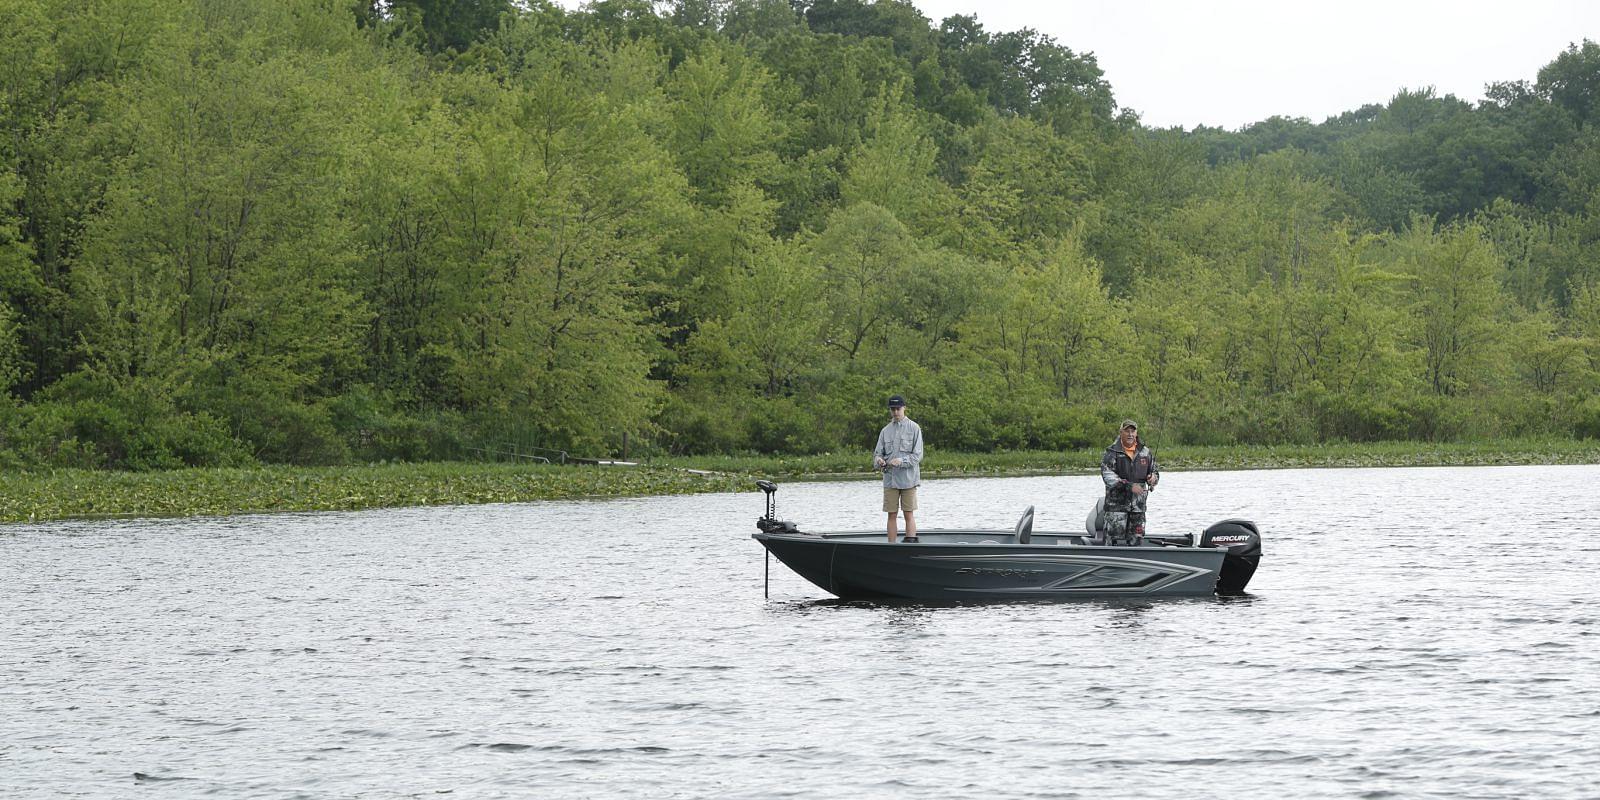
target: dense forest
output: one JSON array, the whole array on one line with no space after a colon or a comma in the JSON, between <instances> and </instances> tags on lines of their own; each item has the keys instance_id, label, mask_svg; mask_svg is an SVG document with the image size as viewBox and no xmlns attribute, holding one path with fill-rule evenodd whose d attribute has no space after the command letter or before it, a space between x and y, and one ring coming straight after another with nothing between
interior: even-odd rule
<instances>
[{"instance_id":1,"label":"dense forest","mask_svg":"<svg viewBox=\"0 0 1600 800\"><path fill-rule=\"evenodd\" d=\"M931 21L900 0L601 0L574 12L537 0L11 0L0 36L0 466L130 468L464 458L508 444L587 454L808 453L869 447L887 394L905 394L933 449L1074 448L1109 440L1115 419L1137 416L1162 443L1253 444L1600 435L1600 44L1576 41L1530 79L1508 76L1476 104L1416 87L1325 121L1273 118L1237 130L1151 130L1118 102L1094 59L1035 31L991 32L970 15Z\"/></svg>"}]
</instances>

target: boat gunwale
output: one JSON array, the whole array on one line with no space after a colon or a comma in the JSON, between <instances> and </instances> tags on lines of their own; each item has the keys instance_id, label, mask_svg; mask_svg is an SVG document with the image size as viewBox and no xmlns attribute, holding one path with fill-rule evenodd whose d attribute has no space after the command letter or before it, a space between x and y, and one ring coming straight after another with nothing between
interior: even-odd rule
<instances>
[{"instance_id":1,"label":"boat gunwale","mask_svg":"<svg viewBox=\"0 0 1600 800\"><path fill-rule=\"evenodd\" d=\"M1139 552L1175 550L1182 551L1225 552L1224 548L1176 544L1153 537L1143 545L1105 545L1084 543L1085 534L1053 531L1034 531L1032 537L1051 537L1059 541L1019 543L1014 541L952 542L947 541L889 542L884 532L858 531L811 531L772 533L761 531L751 533L752 538L761 541L769 539L787 541L892 547L896 548L963 547L1038 549L1055 550L1065 548L1092 550L1096 552L1119 551ZM930 535L969 535L973 534L1015 538L1015 532L987 529L932 529L919 532L919 536ZM1060 539L1078 539L1061 543Z\"/></svg>"}]
</instances>

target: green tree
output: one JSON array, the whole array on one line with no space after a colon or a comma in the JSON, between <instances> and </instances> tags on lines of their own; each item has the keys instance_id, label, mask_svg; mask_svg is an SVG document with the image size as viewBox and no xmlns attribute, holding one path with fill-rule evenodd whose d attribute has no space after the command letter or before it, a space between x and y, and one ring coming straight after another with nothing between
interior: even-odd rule
<instances>
[{"instance_id":1,"label":"green tree","mask_svg":"<svg viewBox=\"0 0 1600 800\"><path fill-rule=\"evenodd\" d=\"M419 31L421 41L429 51L437 53L449 50L464 52L473 44L497 28L502 16L514 12L515 6L511 0L388 0L387 7L389 15L404 25L413 27Z\"/></svg>"},{"instance_id":2,"label":"green tree","mask_svg":"<svg viewBox=\"0 0 1600 800\"><path fill-rule=\"evenodd\" d=\"M1 298L16 310L29 376L18 390L28 397L77 366L78 332L72 319L73 264L84 246L83 230L99 207L114 164L127 147L115 121L122 108L120 83L165 56L179 30L175 23L185 6L153 0L66 2L59 0L18 0L8 5L7 23L0 33L0 165L7 177L0 178L0 230Z\"/></svg>"},{"instance_id":3,"label":"green tree","mask_svg":"<svg viewBox=\"0 0 1600 800\"><path fill-rule=\"evenodd\" d=\"M1353 143L1345 143L1336 147L1323 173L1330 179L1332 186L1350 197L1355 205L1350 216L1367 221L1374 231L1400 231L1412 216L1425 211L1426 195L1416 174L1401 171L1384 159L1380 154Z\"/></svg>"},{"instance_id":4,"label":"green tree","mask_svg":"<svg viewBox=\"0 0 1600 800\"><path fill-rule=\"evenodd\" d=\"M1587 127L1600 116L1600 45L1586 37L1581 44L1570 44L1556 59L1539 70L1535 89L1554 104L1568 112L1579 125Z\"/></svg>"},{"instance_id":5,"label":"green tree","mask_svg":"<svg viewBox=\"0 0 1600 800\"><path fill-rule=\"evenodd\" d=\"M761 65L734 47L717 47L691 56L673 71L665 86L669 130L666 143L703 206L726 206L728 190L738 182L753 183L769 181L778 160L768 145L775 132L775 123L763 100L771 77Z\"/></svg>"},{"instance_id":6,"label":"green tree","mask_svg":"<svg viewBox=\"0 0 1600 800\"><path fill-rule=\"evenodd\" d=\"M786 32L793 32L803 28L802 17L787 0L730 0L724 14L722 33L731 40L738 41L755 38L770 38Z\"/></svg>"},{"instance_id":7,"label":"green tree","mask_svg":"<svg viewBox=\"0 0 1600 800\"><path fill-rule=\"evenodd\" d=\"M985 284L993 280L999 269L998 265L979 261L944 248L923 248L913 255L904 278L906 300L897 314L897 338L890 345L897 372L908 373L916 369L938 371L944 367L948 350L958 343L960 327L974 304L979 302Z\"/></svg>"},{"instance_id":8,"label":"green tree","mask_svg":"<svg viewBox=\"0 0 1600 800\"><path fill-rule=\"evenodd\" d=\"M691 56L665 81L665 145L690 183L692 206L676 226L667 246L677 259L675 274L670 278L672 296L655 305L674 310L658 316L671 327L686 334L700 321L722 315L729 306L728 284L766 245L777 221L778 203L761 187L772 184L781 167L771 142L777 126L763 99L771 78L761 64L734 47L708 46L705 52Z\"/></svg>"},{"instance_id":9,"label":"green tree","mask_svg":"<svg viewBox=\"0 0 1600 800\"><path fill-rule=\"evenodd\" d=\"M1228 385L1218 373L1219 366L1208 354L1218 309L1227 307L1218 300L1235 291L1222 274L1195 264L1184 269L1189 278L1181 282L1143 277L1134 287L1128 313L1131 317L1132 341L1136 357L1123 360L1121 379L1125 394L1122 404L1129 412L1139 413L1187 437L1198 436L1199 432L1188 428L1196 417L1203 417L1216 410L1216 388ZM1213 425L1222 438L1229 435L1221 426Z\"/></svg>"},{"instance_id":10,"label":"green tree","mask_svg":"<svg viewBox=\"0 0 1600 800\"><path fill-rule=\"evenodd\" d=\"M838 34L860 38L884 38L892 43L894 53L912 63L935 57L935 38L928 19L910 2L903 0L879 0L870 3L863 0L802 0L793 4L802 12L811 30L820 34Z\"/></svg>"},{"instance_id":11,"label":"green tree","mask_svg":"<svg viewBox=\"0 0 1600 800\"><path fill-rule=\"evenodd\" d=\"M387 113L375 113L368 147L361 148L347 210L359 247L359 282L372 317L363 334L367 379L407 406L450 406L459 396L445 367L460 357L452 338L459 320L471 312L469 288L475 284L478 267L509 223L515 205L507 170L495 168L493 142L471 137L484 131L463 128L444 108L433 108L414 114L409 110L422 100L401 94L385 96Z\"/></svg>"},{"instance_id":12,"label":"green tree","mask_svg":"<svg viewBox=\"0 0 1600 800\"><path fill-rule=\"evenodd\" d=\"M847 161L845 174L840 187L841 199L846 205L871 204L887 209L899 220L921 235L933 235L939 232L955 200L952 191L936 175L937 148L919 126L911 109L886 104L876 111L870 126L871 136Z\"/></svg>"},{"instance_id":13,"label":"green tree","mask_svg":"<svg viewBox=\"0 0 1600 800\"><path fill-rule=\"evenodd\" d=\"M1475 219L1499 253L1501 266L1497 275L1500 285L1525 310L1531 311L1541 307L1551 300L1549 265L1545 257L1550 245L1550 227L1528 210L1501 198L1479 213Z\"/></svg>"},{"instance_id":14,"label":"green tree","mask_svg":"<svg viewBox=\"0 0 1600 800\"><path fill-rule=\"evenodd\" d=\"M1543 308L1528 314L1513 324L1507 334L1509 344L1515 352L1513 381L1536 397L1555 397L1560 390L1582 389L1588 368L1583 338L1561 332L1560 321Z\"/></svg>"},{"instance_id":15,"label":"green tree","mask_svg":"<svg viewBox=\"0 0 1600 800\"><path fill-rule=\"evenodd\" d=\"M769 399L799 392L808 374L816 371L823 358L823 324L826 318L819 271L807 262L805 254L792 247L773 247L753 261L749 270L742 270L730 288L733 302L727 320L708 319L691 341L690 367L683 375L705 385L741 393L753 391Z\"/></svg>"},{"instance_id":16,"label":"green tree","mask_svg":"<svg viewBox=\"0 0 1600 800\"><path fill-rule=\"evenodd\" d=\"M946 17L938 31L944 58L968 90L1000 112L1013 115L1036 115L1064 131L1089 120L1109 123L1116 106L1110 87L1092 54L1077 55L1051 37L1030 28L997 34L987 33L974 15Z\"/></svg>"},{"instance_id":17,"label":"green tree","mask_svg":"<svg viewBox=\"0 0 1600 800\"><path fill-rule=\"evenodd\" d=\"M832 213L827 227L809 247L822 272L823 295L828 310L825 343L853 364L865 346L886 337L886 330L898 320L906 299L906 280L910 262L920 247L910 232L888 209L868 203L859 203Z\"/></svg>"},{"instance_id":18,"label":"green tree","mask_svg":"<svg viewBox=\"0 0 1600 800\"><path fill-rule=\"evenodd\" d=\"M1020 289L1027 298L1024 308L1038 316L1042 323L1031 349L1024 357L1044 370L1053 391L1064 402L1080 399L1078 393L1113 382L1117 372L1116 357L1127 349L1131 338L1118 307L1111 299L1102 281L1100 270L1075 239L1065 239L1055 247L1037 269L1022 268Z\"/></svg>"},{"instance_id":19,"label":"green tree","mask_svg":"<svg viewBox=\"0 0 1600 800\"><path fill-rule=\"evenodd\" d=\"M1216 265L1246 285L1264 281L1280 286L1297 285L1307 264L1326 255L1334 238L1328 235L1328 216L1336 198L1323 180L1306 176L1296 162L1305 156L1295 151L1280 151L1245 164L1229 165L1213 172L1213 190L1174 212L1164 232L1176 242L1176 251Z\"/></svg>"},{"instance_id":20,"label":"green tree","mask_svg":"<svg viewBox=\"0 0 1600 800\"><path fill-rule=\"evenodd\" d=\"M1090 216L1085 238L1091 254L1103 265L1105 279L1115 295L1123 295L1131 291L1137 270L1173 260L1168 238L1162 231L1165 217L1178 207L1201 195L1210 182L1201 143L1172 132L1136 132L1113 141L1102 159L1096 159L1094 192L1100 212Z\"/></svg>"},{"instance_id":21,"label":"green tree","mask_svg":"<svg viewBox=\"0 0 1600 800\"><path fill-rule=\"evenodd\" d=\"M1283 322L1295 363L1295 371L1314 387L1342 394L1360 394L1378 397L1391 396L1406 388L1401 375L1406 366L1396 332L1404 327L1404 313L1400 305L1404 276L1385 270L1370 253L1383 241L1372 235L1342 242L1327 256L1312 260L1305 274L1305 280L1285 292L1286 307Z\"/></svg>"},{"instance_id":22,"label":"green tree","mask_svg":"<svg viewBox=\"0 0 1600 800\"><path fill-rule=\"evenodd\" d=\"M1591 126L1572 140L1555 147L1543 164L1540 173L1540 207L1575 214L1594 216L1600 211L1600 159L1600 128Z\"/></svg>"},{"instance_id":23,"label":"green tree","mask_svg":"<svg viewBox=\"0 0 1600 800\"><path fill-rule=\"evenodd\" d=\"M662 386L650 376L660 331L650 322L646 299L651 277L665 274L662 252L666 224L682 215L687 186L665 152L643 130L654 112L648 103L635 102L625 81L603 79L622 93L617 98L587 93L583 72L616 69L629 63L572 48L558 53L573 69L526 73L525 84L504 97L505 122L491 136L493 159L485 165L509 178L505 196L517 203L485 255L469 300L472 309L451 348L461 354L453 374L467 406L503 417L531 415L522 428L546 446L608 450L625 434L645 434L661 399Z\"/></svg>"},{"instance_id":24,"label":"green tree","mask_svg":"<svg viewBox=\"0 0 1600 800\"><path fill-rule=\"evenodd\" d=\"M1000 117L972 127L969 134L977 157L958 190L962 201L957 213L963 236L974 241L975 252L994 259L1021 243L1052 241L1071 234L1088 213L1085 207L1093 197L1093 162L1085 147L1040 123L1024 118Z\"/></svg>"},{"instance_id":25,"label":"green tree","mask_svg":"<svg viewBox=\"0 0 1600 800\"><path fill-rule=\"evenodd\" d=\"M6 304L0 302L0 399L9 400L11 391L26 375L27 366L22 353L20 331L15 312Z\"/></svg>"},{"instance_id":26,"label":"green tree","mask_svg":"<svg viewBox=\"0 0 1600 800\"><path fill-rule=\"evenodd\" d=\"M1424 376L1430 389L1438 395L1454 395L1491 382L1492 350L1497 332L1495 321L1500 299L1495 282L1498 258L1479 225L1465 224L1438 228L1431 219L1417 217L1398 243L1403 265L1414 275L1412 310L1416 321L1415 342L1423 354Z\"/></svg>"},{"instance_id":27,"label":"green tree","mask_svg":"<svg viewBox=\"0 0 1600 800\"><path fill-rule=\"evenodd\" d=\"M184 58L168 60L130 92L125 122L134 149L107 187L105 208L88 229L85 251L75 273L84 321L85 351L95 370L119 381L155 380L196 410L211 410L269 458L314 461L340 458L320 413L307 409L336 391L360 367L358 336L368 317L353 288L354 251L349 228L341 217L342 171L354 140L344 114L354 82L341 86L338 79L353 75L339 52L321 56L293 52L302 36L323 37L322 29L271 26L296 10L279 7L244 9L203 19ZM324 22L354 31L354 21L340 10L327 9ZM319 432L296 437L291 428L304 423Z\"/></svg>"},{"instance_id":28,"label":"green tree","mask_svg":"<svg viewBox=\"0 0 1600 800\"><path fill-rule=\"evenodd\" d=\"M31 368L24 349L24 331L20 323L20 317L8 301L12 298L36 296L41 289L32 257L32 249L21 239L18 221L9 211L20 194L21 183L12 172L0 172L0 395L7 395L28 376Z\"/></svg>"},{"instance_id":29,"label":"green tree","mask_svg":"<svg viewBox=\"0 0 1600 800\"><path fill-rule=\"evenodd\" d=\"M1056 243L1035 262L1022 264L998 280L989 280L989 291L976 302L960 328L962 349L1010 395L1037 400L1055 399L1066 404L1090 399L1102 385L1125 377L1126 355L1134 350L1134 335L1123 308L1111 300L1096 265L1076 239L1068 238Z\"/></svg>"},{"instance_id":30,"label":"green tree","mask_svg":"<svg viewBox=\"0 0 1600 800\"><path fill-rule=\"evenodd\" d=\"M1586 378L1584 388L1592 393L1595 389L1595 381L1600 378L1600 285L1590 284L1575 288L1570 319L1572 334L1580 343L1587 358L1587 363L1581 372Z\"/></svg>"}]
</instances>

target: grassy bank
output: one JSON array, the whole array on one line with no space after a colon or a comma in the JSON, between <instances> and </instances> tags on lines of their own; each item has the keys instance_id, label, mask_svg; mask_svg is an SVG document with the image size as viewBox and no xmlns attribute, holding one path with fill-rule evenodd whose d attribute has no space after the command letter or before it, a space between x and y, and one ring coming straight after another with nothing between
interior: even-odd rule
<instances>
[{"instance_id":1,"label":"grassy bank","mask_svg":"<svg viewBox=\"0 0 1600 800\"><path fill-rule=\"evenodd\" d=\"M352 510L368 508L654 495L749 490L754 477L801 479L867 477L865 452L798 457L709 457L657 460L643 467L607 467L454 463L378 465L330 468L267 467L246 469L203 469L140 473L67 470L0 474L0 522L100 517L217 515L252 512ZM1600 440L1552 440L1454 444L1385 443L1262 447L1157 447L1158 456L1166 470L1195 470L1336 467L1563 464L1600 464ZM1098 468L1100 449L1064 452L951 453L932 449L926 454L924 477L988 476L1091 473ZM689 470L714 471L704 476Z\"/></svg>"}]
</instances>

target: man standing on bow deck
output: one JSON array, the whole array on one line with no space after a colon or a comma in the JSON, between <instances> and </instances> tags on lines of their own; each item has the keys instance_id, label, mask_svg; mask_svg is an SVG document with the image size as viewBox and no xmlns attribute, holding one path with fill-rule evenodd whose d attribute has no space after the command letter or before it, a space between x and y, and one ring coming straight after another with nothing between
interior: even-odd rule
<instances>
[{"instance_id":1,"label":"man standing on bow deck","mask_svg":"<svg viewBox=\"0 0 1600 800\"><path fill-rule=\"evenodd\" d=\"M874 466L883 472L883 508L887 515L887 540L892 543L897 540L897 514L902 511L905 519L906 543L918 542L914 514L917 507L917 488L920 483L920 464L923 454L923 442L920 427L905 415L906 402L899 394L888 399L891 420L880 432L874 454Z\"/></svg>"}]
</instances>

